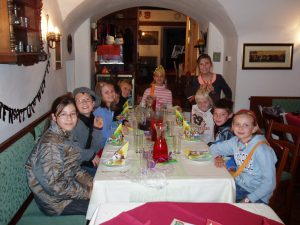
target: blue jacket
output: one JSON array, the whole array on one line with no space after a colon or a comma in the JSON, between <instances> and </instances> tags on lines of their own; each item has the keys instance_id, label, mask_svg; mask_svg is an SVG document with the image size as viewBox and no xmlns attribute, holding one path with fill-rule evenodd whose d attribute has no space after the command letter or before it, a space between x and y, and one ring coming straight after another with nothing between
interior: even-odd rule
<instances>
[{"instance_id":1,"label":"blue jacket","mask_svg":"<svg viewBox=\"0 0 300 225\"><path fill-rule=\"evenodd\" d=\"M103 121L103 125L102 132L103 137L100 142L101 149L102 148L103 148L107 140L113 133L117 126L117 125L113 120L114 115L114 111L104 107L98 107L93 113L95 117L99 117L98 116L102 117Z\"/></svg>"},{"instance_id":2,"label":"blue jacket","mask_svg":"<svg viewBox=\"0 0 300 225\"><path fill-rule=\"evenodd\" d=\"M247 197L252 201L250 202L255 202L260 199L267 204L272 194L276 184L276 170L275 166L277 159L276 155L271 147L265 144L261 144L263 145L258 146L248 164L243 171L239 176L235 178L236 183L250 193ZM214 144L210 146L210 150L214 156L223 155L233 155L236 163L238 167L242 164L256 143L260 141L265 139L263 135L255 135L252 139L247 146L243 145L239 141L237 137L234 137L229 140Z\"/></svg>"}]
</instances>

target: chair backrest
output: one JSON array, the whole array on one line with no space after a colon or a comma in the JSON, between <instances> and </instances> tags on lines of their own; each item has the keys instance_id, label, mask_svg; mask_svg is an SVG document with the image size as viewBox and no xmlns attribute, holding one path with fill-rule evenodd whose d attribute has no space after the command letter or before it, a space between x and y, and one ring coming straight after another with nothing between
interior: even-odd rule
<instances>
[{"instance_id":1,"label":"chair backrest","mask_svg":"<svg viewBox=\"0 0 300 225\"><path fill-rule=\"evenodd\" d=\"M283 123L284 122L282 116L280 115L276 115L269 112L263 109L262 112L263 125L266 132L268 131L268 126L269 128L270 122L271 120L275 121L279 123ZM276 132L274 133L277 135L279 135Z\"/></svg>"},{"instance_id":2,"label":"chair backrest","mask_svg":"<svg viewBox=\"0 0 300 225\"><path fill-rule=\"evenodd\" d=\"M299 154L300 142L300 128L293 126L281 123L279 123L271 119L268 129L266 137L268 141L270 144L275 143L276 143L284 147L288 148L290 153L288 158L287 161L287 167L284 169L288 172L294 177L297 167ZM289 133L293 136L294 142L290 142L286 137L287 132L288 133ZM274 133L278 134L279 139L275 139L273 135Z\"/></svg>"},{"instance_id":3,"label":"chair backrest","mask_svg":"<svg viewBox=\"0 0 300 225\"><path fill-rule=\"evenodd\" d=\"M289 149L288 148L283 146L278 143L274 142L270 142L270 145L273 149L276 154L278 160L276 164L276 187L274 191L273 192L272 198L270 200L269 204L272 206L276 200L277 196L278 189L283 171L286 166L287 161L289 153Z\"/></svg>"}]
</instances>

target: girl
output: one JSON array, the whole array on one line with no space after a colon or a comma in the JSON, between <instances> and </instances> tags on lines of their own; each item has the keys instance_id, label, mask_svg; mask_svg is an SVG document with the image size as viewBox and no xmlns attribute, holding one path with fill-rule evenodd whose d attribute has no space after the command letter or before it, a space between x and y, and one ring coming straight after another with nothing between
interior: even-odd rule
<instances>
[{"instance_id":1,"label":"girl","mask_svg":"<svg viewBox=\"0 0 300 225\"><path fill-rule=\"evenodd\" d=\"M271 196L276 184L276 171L275 166L277 159L273 150L267 143L263 135L261 135L254 112L247 110L240 110L234 115L232 126L233 131L236 136L228 140L214 144L210 147L211 151L217 158L215 161L216 166L219 167L224 165L224 161L217 160L219 155L233 155L238 168L242 166L243 163L253 149L254 152L249 162L239 175L235 177L236 185L236 202L248 203L253 202L263 203L267 204Z\"/></svg>"},{"instance_id":2,"label":"girl","mask_svg":"<svg viewBox=\"0 0 300 225\"><path fill-rule=\"evenodd\" d=\"M223 91L225 95L225 97L231 100L232 98L232 93L231 89L221 75L211 72L213 64L210 56L206 54L201 54L197 60L197 67L199 70L199 74L196 80L193 81L193 86L188 88L186 91L186 95L188 100L192 103L194 102L195 96L194 97L195 90L202 88L208 91L214 103L220 99L221 93Z\"/></svg>"},{"instance_id":3,"label":"girl","mask_svg":"<svg viewBox=\"0 0 300 225\"><path fill-rule=\"evenodd\" d=\"M159 65L155 70L153 73L153 77L154 81L151 85L151 87L146 89L143 95L141 103L142 107L146 107L146 100L150 97L148 96L155 97L156 99L156 109L160 109L161 106L165 105L169 107L173 106L172 105L172 92L168 89L167 89L165 84L166 80L165 73L163 66Z\"/></svg>"},{"instance_id":4,"label":"girl","mask_svg":"<svg viewBox=\"0 0 300 225\"><path fill-rule=\"evenodd\" d=\"M204 138L205 143L208 143L214 141L214 124L213 117L211 111L213 104L212 100L209 95L209 92L207 92L201 89L199 89L196 94L195 97L196 103L197 104L192 106L191 119L191 123L194 124L199 131L204 134L203 140Z\"/></svg>"},{"instance_id":5,"label":"girl","mask_svg":"<svg viewBox=\"0 0 300 225\"><path fill-rule=\"evenodd\" d=\"M117 126L116 122L113 121L114 114L114 110L116 109L115 103L116 95L115 89L113 84L108 82L98 82L95 88L96 93L101 99L101 103L99 107L94 111L94 116L96 117L100 117L103 119L103 123L102 132L103 137L100 142L100 147L103 148L107 140L113 133L113 132Z\"/></svg>"},{"instance_id":6,"label":"girl","mask_svg":"<svg viewBox=\"0 0 300 225\"><path fill-rule=\"evenodd\" d=\"M81 159L79 147L72 139L71 132L77 124L77 112L74 100L71 96L64 95L56 99L52 105L51 114L52 120L50 126L37 143L30 155L25 165L29 186L34 195L36 202L41 210L48 215L60 215L75 214L86 215L92 188L92 177L80 167Z\"/></svg>"},{"instance_id":7,"label":"girl","mask_svg":"<svg viewBox=\"0 0 300 225\"><path fill-rule=\"evenodd\" d=\"M121 80L118 82L118 86L120 90L120 93L117 94L116 99L116 110L114 114L114 120L117 120L117 118L121 113L123 110L123 106L128 99L129 99L132 89L132 84L130 80L128 79L123 79L125 80Z\"/></svg>"}]
</instances>

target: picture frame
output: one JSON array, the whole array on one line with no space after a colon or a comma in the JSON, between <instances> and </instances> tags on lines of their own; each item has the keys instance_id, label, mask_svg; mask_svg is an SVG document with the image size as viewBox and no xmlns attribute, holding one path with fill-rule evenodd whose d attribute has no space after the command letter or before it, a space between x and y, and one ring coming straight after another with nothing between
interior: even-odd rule
<instances>
[{"instance_id":1,"label":"picture frame","mask_svg":"<svg viewBox=\"0 0 300 225\"><path fill-rule=\"evenodd\" d=\"M242 69L292 69L293 59L293 47L294 47L292 43L244 43L243 50L243 54Z\"/></svg>"},{"instance_id":2,"label":"picture frame","mask_svg":"<svg viewBox=\"0 0 300 225\"><path fill-rule=\"evenodd\" d=\"M158 45L158 31L141 31L141 34L139 36L139 44L142 45Z\"/></svg>"}]
</instances>

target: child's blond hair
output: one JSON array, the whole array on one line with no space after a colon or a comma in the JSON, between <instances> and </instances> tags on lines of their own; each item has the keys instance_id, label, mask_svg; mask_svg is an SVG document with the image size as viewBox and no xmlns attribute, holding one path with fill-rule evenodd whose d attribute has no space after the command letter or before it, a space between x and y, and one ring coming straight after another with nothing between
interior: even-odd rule
<instances>
[{"instance_id":1,"label":"child's blond hair","mask_svg":"<svg viewBox=\"0 0 300 225\"><path fill-rule=\"evenodd\" d=\"M204 89L199 88L195 95L195 100L197 104L202 98L203 100L203 98L208 100L210 104L211 107L213 107L214 103L213 105L213 101L209 94L209 92L204 90Z\"/></svg>"},{"instance_id":2,"label":"child's blond hair","mask_svg":"<svg viewBox=\"0 0 300 225\"><path fill-rule=\"evenodd\" d=\"M165 77L165 70L163 66L162 65L158 65L160 66L157 66L153 73L154 76L157 72L158 73L163 74Z\"/></svg>"}]
</instances>

